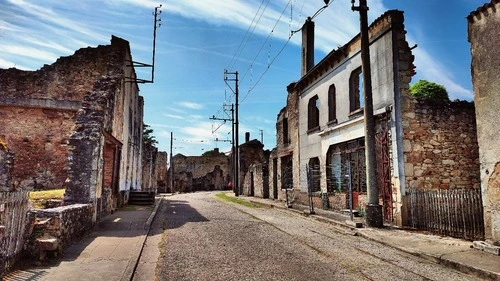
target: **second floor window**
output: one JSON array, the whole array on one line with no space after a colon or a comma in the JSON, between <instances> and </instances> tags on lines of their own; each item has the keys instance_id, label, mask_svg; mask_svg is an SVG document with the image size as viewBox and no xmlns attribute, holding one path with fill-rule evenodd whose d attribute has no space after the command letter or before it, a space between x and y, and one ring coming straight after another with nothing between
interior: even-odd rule
<instances>
[{"instance_id":1,"label":"second floor window","mask_svg":"<svg viewBox=\"0 0 500 281\"><path fill-rule=\"evenodd\" d=\"M288 118L283 118L282 127L283 125L282 132L283 140L283 144L290 144L290 140L288 124Z\"/></svg>"},{"instance_id":2,"label":"second floor window","mask_svg":"<svg viewBox=\"0 0 500 281\"><path fill-rule=\"evenodd\" d=\"M320 116L319 107L319 100L317 95L309 99L308 106L308 130L312 130L318 128L319 128L319 114Z\"/></svg>"},{"instance_id":3,"label":"second floor window","mask_svg":"<svg viewBox=\"0 0 500 281\"><path fill-rule=\"evenodd\" d=\"M328 111L329 120L327 121L335 123L337 121L336 112L336 92L335 85L332 84L329 88L328 97Z\"/></svg>"},{"instance_id":4,"label":"second floor window","mask_svg":"<svg viewBox=\"0 0 500 281\"><path fill-rule=\"evenodd\" d=\"M350 87L350 93L349 97L350 103L350 112L353 112L364 107L364 97L363 95L364 91L363 86L362 69L363 68L359 67L351 73L350 80L349 79Z\"/></svg>"}]
</instances>

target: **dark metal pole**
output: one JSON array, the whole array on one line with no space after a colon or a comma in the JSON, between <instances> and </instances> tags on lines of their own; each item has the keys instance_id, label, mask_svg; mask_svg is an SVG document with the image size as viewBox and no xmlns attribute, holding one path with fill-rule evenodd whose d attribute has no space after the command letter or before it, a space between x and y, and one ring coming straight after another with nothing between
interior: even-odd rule
<instances>
[{"instance_id":1,"label":"dark metal pole","mask_svg":"<svg viewBox=\"0 0 500 281\"><path fill-rule=\"evenodd\" d=\"M173 157L172 152L173 154L173 132L171 132L171 136L170 151L170 182L171 192L174 193L174 184L173 186L174 180L174 174Z\"/></svg>"},{"instance_id":2,"label":"dark metal pole","mask_svg":"<svg viewBox=\"0 0 500 281\"><path fill-rule=\"evenodd\" d=\"M239 94L238 77L238 73L236 70L235 75L235 148L236 162L235 160L236 166L236 171L235 186L238 190L238 194L242 194L242 190L240 187L240 182L239 184L240 176L240 172L239 168L240 168L239 146Z\"/></svg>"},{"instance_id":3,"label":"dark metal pole","mask_svg":"<svg viewBox=\"0 0 500 281\"><path fill-rule=\"evenodd\" d=\"M361 52L364 96L364 114L365 136L366 175L367 182L368 204L366 207L366 222L368 226L379 227L383 227L382 212L382 207L379 203L379 199L377 183L376 157L375 138L375 120L373 112L373 103L371 79L370 56L369 50L368 17L368 11L367 0L359 0L360 5L356 8L353 1L353 10L359 11L360 17Z\"/></svg>"},{"instance_id":4,"label":"dark metal pole","mask_svg":"<svg viewBox=\"0 0 500 281\"><path fill-rule=\"evenodd\" d=\"M235 196L239 196L239 190L237 190L235 186L236 172L236 167L237 169L236 163L235 144L235 119L234 114L235 116L234 108L234 104L232 104L231 107L231 111L232 131L232 150L231 154L233 167L232 180L232 187L234 194L235 192Z\"/></svg>"},{"instance_id":5,"label":"dark metal pole","mask_svg":"<svg viewBox=\"0 0 500 281\"><path fill-rule=\"evenodd\" d=\"M154 25L153 42L152 61L152 68L151 83L155 82L154 81L154 74L155 58L155 54L156 38L157 23L161 21L161 19L158 20L157 17L158 13L162 13L161 12L161 10L158 12L158 9L162 7L161 3L158 7L155 7L154 18ZM161 26L161 23L160 24Z\"/></svg>"}]
</instances>

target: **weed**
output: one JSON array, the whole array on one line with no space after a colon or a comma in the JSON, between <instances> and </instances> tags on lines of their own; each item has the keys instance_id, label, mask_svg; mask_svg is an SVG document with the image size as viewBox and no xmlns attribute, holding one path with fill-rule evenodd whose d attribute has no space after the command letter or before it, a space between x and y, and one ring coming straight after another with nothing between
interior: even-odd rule
<instances>
[{"instance_id":1,"label":"weed","mask_svg":"<svg viewBox=\"0 0 500 281\"><path fill-rule=\"evenodd\" d=\"M226 194L227 193L221 192L219 193L217 193L216 196L221 199L234 203L242 205L247 207L254 208L260 208L261 206L257 204L240 199L235 197L231 197Z\"/></svg>"}]
</instances>

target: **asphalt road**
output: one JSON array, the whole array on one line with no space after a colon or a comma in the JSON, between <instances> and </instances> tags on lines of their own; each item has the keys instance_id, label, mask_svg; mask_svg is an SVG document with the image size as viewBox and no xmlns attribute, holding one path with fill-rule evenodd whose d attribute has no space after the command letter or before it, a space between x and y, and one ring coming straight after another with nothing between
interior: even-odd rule
<instances>
[{"instance_id":1,"label":"asphalt road","mask_svg":"<svg viewBox=\"0 0 500 281\"><path fill-rule=\"evenodd\" d=\"M156 280L285 280L289 281L296 280L481 280L476 277L467 275L366 239L346 234L326 224L283 210L262 207L253 208L227 202L215 197L215 193L189 193L166 197L164 204L157 216L156 220L162 222L163 233L160 244L160 253L156 266Z\"/></svg>"}]
</instances>

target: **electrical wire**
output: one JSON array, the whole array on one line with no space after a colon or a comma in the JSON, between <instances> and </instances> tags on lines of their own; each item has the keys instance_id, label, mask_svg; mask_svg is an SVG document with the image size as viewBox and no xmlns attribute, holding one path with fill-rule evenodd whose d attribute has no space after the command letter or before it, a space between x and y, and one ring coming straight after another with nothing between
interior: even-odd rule
<instances>
[{"instance_id":1,"label":"electrical wire","mask_svg":"<svg viewBox=\"0 0 500 281\"><path fill-rule=\"evenodd\" d=\"M263 14L267 8L268 5L270 0L267 0L267 2L258 19L254 25L254 22L261 9L263 5L266 0L262 0L262 1L259 7L252 20L252 21L247 30L235 53L229 63L226 67L225 69L230 69L234 66L233 62L234 64L238 59L245 48L247 44L243 44L246 40L248 42L250 38L253 34Z\"/></svg>"}]
</instances>

